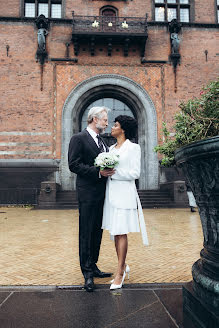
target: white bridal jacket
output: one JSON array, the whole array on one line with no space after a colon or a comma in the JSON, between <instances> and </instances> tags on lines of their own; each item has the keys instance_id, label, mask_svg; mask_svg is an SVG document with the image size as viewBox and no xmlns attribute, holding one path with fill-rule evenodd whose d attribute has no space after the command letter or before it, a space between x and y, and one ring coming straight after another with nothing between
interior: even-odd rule
<instances>
[{"instance_id":1,"label":"white bridal jacket","mask_svg":"<svg viewBox=\"0 0 219 328\"><path fill-rule=\"evenodd\" d=\"M114 207L126 209L130 209L137 208L137 201L136 194L137 192L135 184L135 180L140 177L140 171L141 151L139 145L131 142L127 139L119 150L118 154L119 156L119 164L115 167L116 172L109 180L109 201ZM110 149L111 152L115 146L114 144Z\"/></svg>"},{"instance_id":2,"label":"white bridal jacket","mask_svg":"<svg viewBox=\"0 0 219 328\"><path fill-rule=\"evenodd\" d=\"M131 142L131 141L127 139L119 149L114 149L115 145L110 147L110 151L115 151L119 156L119 164L115 167L116 172L112 177L108 179L107 186L109 194L108 193L110 207L111 206L118 209L138 209L138 219L142 234L143 242L146 245L148 245L148 241L142 208L135 184L135 180L140 177L141 157L141 150L139 145Z\"/></svg>"}]
</instances>

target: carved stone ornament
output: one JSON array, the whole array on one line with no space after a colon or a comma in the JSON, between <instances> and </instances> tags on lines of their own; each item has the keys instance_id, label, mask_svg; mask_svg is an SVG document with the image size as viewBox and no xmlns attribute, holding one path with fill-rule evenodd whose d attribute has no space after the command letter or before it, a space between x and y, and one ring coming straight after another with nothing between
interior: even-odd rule
<instances>
[{"instance_id":1,"label":"carved stone ornament","mask_svg":"<svg viewBox=\"0 0 219 328\"><path fill-rule=\"evenodd\" d=\"M175 83L174 90L176 93L177 89L177 84L176 80L177 68L178 64L180 64L180 60L181 56L179 52L179 50L180 40L178 35L181 30L181 24L175 19L173 19L169 24L170 39L171 49L171 53L169 57L170 60L173 66L175 78Z\"/></svg>"},{"instance_id":2,"label":"carved stone ornament","mask_svg":"<svg viewBox=\"0 0 219 328\"><path fill-rule=\"evenodd\" d=\"M211 306L215 312L219 314L219 136L196 142L177 150L175 154L175 158L178 166L182 168L184 173L190 184L198 206L204 237L204 247L201 252L201 258L196 262L194 264L192 269L194 290L203 301Z\"/></svg>"},{"instance_id":3,"label":"carved stone ornament","mask_svg":"<svg viewBox=\"0 0 219 328\"><path fill-rule=\"evenodd\" d=\"M178 34L181 30L181 24L176 20L178 19L173 19L169 24L169 32L172 33L176 33Z\"/></svg>"},{"instance_id":4,"label":"carved stone ornament","mask_svg":"<svg viewBox=\"0 0 219 328\"><path fill-rule=\"evenodd\" d=\"M47 30L49 30L49 26L50 27L48 18L47 18L43 15L41 15L37 17L35 21L35 23L38 29L42 27L46 29Z\"/></svg>"},{"instance_id":5,"label":"carved stone ornament","mask_svg":"<svg viewBox=\"0 0 219 328\"><path fill-rule=\"evenodd\" d=\"M46 36L48 33L49 26L49 22L47 18L43 15L39 15L35 21L35 23L38 29L37 36L38 44L38 48L36 53L36 57L37 61L39 61L41 65L43 65L48 56L48 54L46 50Z\"/></svg>"},{"instance_id":6,"label":"carved stone ornament","mask_svg":"<svg viewBox=\"0 0 219 328\"><path fill-rule=\"evenodd\" d=\"M36 58L37 62L39 62L41 66L41 74L40 72L41 80L41 86L40 88L42 92L43 88L43 66L45 62L45 61L48 57L48 54L46 48L46 37L48 33L49 25L49 20L43 15L39 15L35 21L35 23L38 29L37 36L38 45L36 54Z\"/></svg>"}]
</instances>

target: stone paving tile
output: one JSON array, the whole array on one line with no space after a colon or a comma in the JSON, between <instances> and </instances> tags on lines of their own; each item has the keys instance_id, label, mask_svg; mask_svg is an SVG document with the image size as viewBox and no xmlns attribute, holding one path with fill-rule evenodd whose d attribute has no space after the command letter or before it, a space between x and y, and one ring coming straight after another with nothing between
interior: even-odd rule
<instances>
[{"instance_id":1,"label":"stone paving tile","mask_svg":"<svg viewBox=\"0 0 219 328\"><path fill-rule=\"evenodd\" d=\"M0 285L83 285L83 278L80 271L78 255L78 210L31 210L30 208L2 207L0 211ZM147 247L143 246L140 234L135 233L128 236L129 244L127 262L130 266L131 271L129 283L137 283L186 282L191 280L191 265L201 256L199 255L203 242L203 238L199 214L190 212L189 209L144 209L150 245ZM104 230L98 266L102 270L112 272L116 270L117 260L113 242L109 239L109 232ZM96 284L109 284L109 278L104 279L95 279Z\"/></svg>"},{"instance_id":2,"label":"stone paving tile","mask_svg":"<svg viewBox=\"0 0 219 328\"><path fill-rule=\"evenodd\" d=\"M167 311L176 322L182 324L183 320L183 310L179 311L179 309L183 309L183 305L182 290L181 288L174 288L168 290L162 289L158 289L154 291L155 293L158 297L160 301L165 307Z\"/></svg>"},{"instance_id":3,"label":"stone paving tile","mask_svg":"<svg viewBox=\"0 0 219 328\"><path fill-rule=\"evenodd\" d=\"M7 299L10 295L12 293L8 292L0 292L0 308L2 306L5 301L6 299L7 301Z\"/></svg>"},{"instance_id":4,"label":"stone paving tile","mask_svg":"<svg viewBox=\"0 0 219 328\"><path fill-rule=\"evenodd\" d=\"M182 321L178 321L177 317L181 317L182 307L179 302L178 294L171 295L174 299L173 306L174 310L172 314L167 310L166 306L152 289L148 289L134 290L125 288L118 292L112 292L107 288L98 290L93 293L87 293L81 290L74 291L70 290L69 291L37 292L12 292L10 295L0 307L0 326L6 328L46 328L50 327L55 328L112 328L116 327L121 328L146 328L182 328ZM170 290L165 289L163 295L167 300Z\"/></svg>"}]
</instances>

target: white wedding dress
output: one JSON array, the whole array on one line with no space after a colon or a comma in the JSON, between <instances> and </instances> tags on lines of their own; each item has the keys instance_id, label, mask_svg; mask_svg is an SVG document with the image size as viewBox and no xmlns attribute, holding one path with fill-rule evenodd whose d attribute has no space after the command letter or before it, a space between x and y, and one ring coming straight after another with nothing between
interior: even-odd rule
<instances>
[{"instance_id":1,"label":"white wedding dress","mask_svg":"<svg viewBox=\"0 0 219 328\"><path fill-rule=\"evenodd\" d=\"M119 163L116 167L117 180L113 177L108 179L106 186L106 192L103 213L102 229L109 230L112 240L115 235L126 234L130 232L142 232L143 243L148 246L148 241L142 208L136 188L135 183L135 179L139 177L129 177L132 167L137 165L134 163L133 157L136 161L137 157L135 151L140 149L139 145L134 144L127 140L119 149L115 149L115 145L110 147L110 152L113 152L119 156ZM128 199L129 194L131 194L133 200L134 198L135 206L130 206L130 202ZM118 173L127 170L128 166L129 172L126 177L123 177ZM117 198L118 202L113 202L112 197L112 193ZM139 175L140 173L140 156L138 162L139 168ZM123 203L127 200L127 206ZM121 200L121 207L119 204L119 200ZM132 152L134 147L134 153Z\"/></svg>"}]
</instances>

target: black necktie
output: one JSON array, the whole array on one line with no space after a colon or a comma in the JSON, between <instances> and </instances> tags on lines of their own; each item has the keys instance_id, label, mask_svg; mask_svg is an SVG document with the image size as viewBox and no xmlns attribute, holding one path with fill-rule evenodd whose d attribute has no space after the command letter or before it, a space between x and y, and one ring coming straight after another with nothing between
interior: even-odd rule
<instances>
[{"instance_id":1,"label":"black necktie","mask_svg":"<svg viewBox=\"0 0 219 328\"><path fill-rule=\"evenodd\" d=\"M100 150L100 152L104 152L105 151L103 142L100 136L98 134L97 136L98 142L98 146Z\"/></svg>"}]
</instances>

